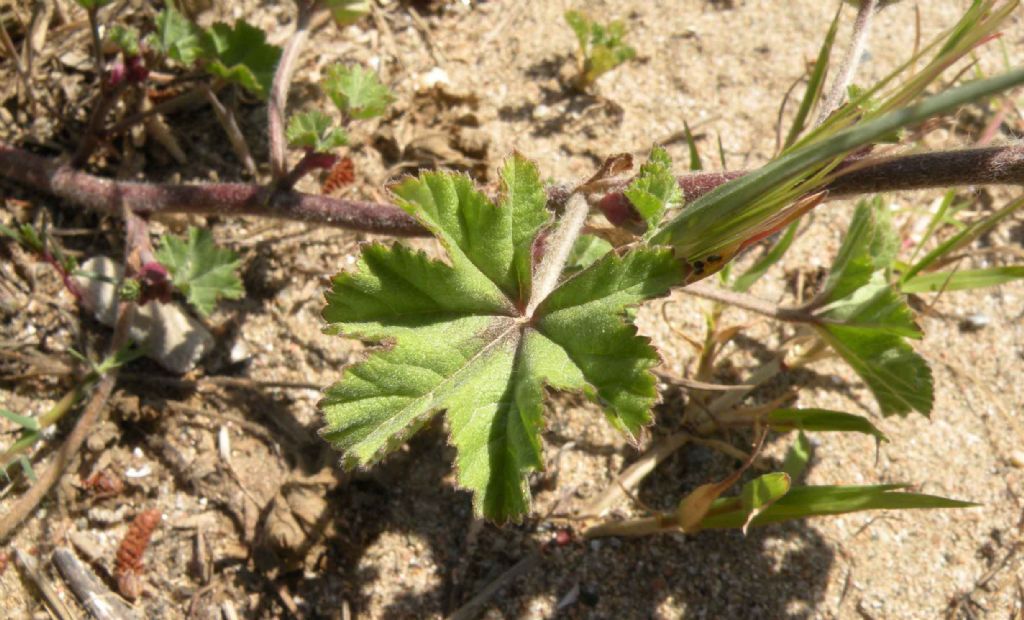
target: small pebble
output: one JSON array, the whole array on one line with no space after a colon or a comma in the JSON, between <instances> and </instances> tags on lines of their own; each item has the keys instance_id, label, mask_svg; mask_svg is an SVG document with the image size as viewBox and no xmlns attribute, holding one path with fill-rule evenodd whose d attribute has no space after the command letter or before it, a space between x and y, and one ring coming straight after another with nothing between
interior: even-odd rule
<instances>
[{"instance_id":1,"label":"small pebble","mask_svg":"<svg viewBox=\"0 0 1024 620\"><path fill-rule=\"evenodd\" d=\"M973 313L962 320L960 324L960 330L969 332L978 331L988 326L991 322L989 317L982 313Z\"/></svg>"},{"instance_id":2,"label":"small pebble","mask_svg":"<svg viewBox=\"0 0 1024 620\"><path fill-rule=\"evenodd\" d=\"M1010 454L1009 461L1012 466L1019 469L1024 469L1024 451L1018 450L1014 451Z\"/></svg>"}]
</instances>

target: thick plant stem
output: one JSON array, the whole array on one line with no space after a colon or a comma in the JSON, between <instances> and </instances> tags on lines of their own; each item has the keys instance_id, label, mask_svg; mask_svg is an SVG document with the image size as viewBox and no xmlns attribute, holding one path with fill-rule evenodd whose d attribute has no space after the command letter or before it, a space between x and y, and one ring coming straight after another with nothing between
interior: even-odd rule
<instances>
[{"instance_id":1,"label":"thick plant stem","mask_svg":"<svg viewBox=\"0 0 1024 620\"><path fill-rule=\"evenodd\" d=\"M137 214L185 213L230 216L248 215L315 222L368 232L401 236L428 236L427 231L403 211L393 205L360 201L352 201L288 191L275 192L267 200L264 186L243 183L165 184L114 181L62 166L58 162L0 142L0 176L35 190L62 198L69 203L112 215L120 215L119 200ZM829 198L894 191L977 185L1024 185L1024 144L850 160L826 188ZM679 176L679 184L690 201L733 179L743 176L747 171L703 172ZM553 189L548 195L555 207L565 203L570 193ZM629 181L623 178L622 187Z\"/></svg>"},{"instance_id":2,"label":"thick plant stem","mask_svg":"<svg viewBox=\"0 0 1024 620\"><path fill-rule=\"evenodd\" d=\"M285 121L288 93L298 58L308 39L310 19L310 3L306 0L297 0L298 10L296 29L286 44L274 76L268 104L268 126L270 162L273 180L278 180L287 173L285 127Z\"/></svg>"},{"instance_id":3,"label":"thick plant stem","mask_svg":"<svg viewBox=\"0 0 1024 620\"><path fill-rule=\"evenodd\" d=\"M538 306L554 289L562 272L589 213L589 205L585 197L577 192L570 197L557 229L547 241L543 258L534 275L529 303L526 312L526 316L531 316Z\"/></svg>"},{"instance_id":4,"label":"thick plant stem","mask_svg":"<svg viewBox=\"0 0 1024 620\"><path fill-rule=\"evenodd\" d=\"M120 203L138 215L154 215L174 213L215 214L226 216L247 215L315 222L368 232L401 236L427 236L427 231L397 206L369 202L343 200L294 192L276 192L267 199L265 187L256 184L234 183L199 184L159 184L114 181L76 170L39 156L0 143L0 176L37 190L102 213L121 216Z\"/></svg>"}]
</instances>

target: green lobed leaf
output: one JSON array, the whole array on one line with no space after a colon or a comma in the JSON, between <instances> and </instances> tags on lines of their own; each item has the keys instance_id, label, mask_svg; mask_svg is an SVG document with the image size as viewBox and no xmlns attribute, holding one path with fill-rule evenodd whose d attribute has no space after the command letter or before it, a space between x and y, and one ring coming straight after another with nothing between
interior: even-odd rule
<instances>
[{"instance_id":1,"label":"green lobed leaf","mask_svg":"<svg viewBox=\"0 0 1024 620\"><path fill-rule=\"evenodd\" d=\"M968 290L999 285L1019 279L1024 278L1024 266L1008 266L981 269L944 272L937 272L915 276L901 283L900 288L903 293L918 293L944 291Z\"/></svg>"},{"instance_id":2,"label":"green lobed leaf","mask_svg":"<svg viewBox=\"0 0 1024 620\"><path fill-rule=\"evenodd\" d=\"M818 516L835 515L868 510L890 509L895 510L957 508L973 507L977 504L930 495L902 491L907 485L887 485L855 486L803 486L795 487L754 518L750 524L756 526L783 521ZM705 529L737 528L743 526L746 516L737 498L719 498L700 525Z\"/></svg>"},{"instance_id":3,"label":"green lobed leaf","mask_svg":"<svg viewBox=\"0 0 1024 620\"><path fill-rule=\"evenodd\" d=\"M931 411L934 396L932 374L926 362L899 336L870 328L835 325L825 325L815 328L818 333L854 370L865 382L875 396L883 415L899 414L904 415L914 410L926 415Z\"/></svg>"},{"instance_id":4,"label":"green lobed leaf","mask_svg":"<svg viewBox=\"0 0 1024 620\"><path fill-rule=\"evenodd\" d=\"M147 36L147 41L151 47L169 58L189 67L205 54L202 42L203 31L172 6L168 6L157 14L155 21L156 31Z\"/></svg>"},{"instance_id":5,"label":"green lobed leaf","mask_svg":"<svg viewBox=\"0 0 1024 620\"><path fill-rule=\"evenodd\" d=\"M324 91L345 116L355 119L368 119L383 114L394 99L388 87L381 83L376 73L356 65L349 67L336 64L327 68L327 76L323 82Z\"/></svg>"},{"instance_id":6,"label":"green lobed leaf","mask_svg":"<svg viewBox=\"0 0 1024 620\"><path fill-rule=\"evenodd\" d=\"M588 234L584 234L579 237L575 243L566 265L567 269L582 269L588 267L609 252L613 250L613 246L603 238Z\"/></svg>"},{"instance_id":7,"label":"green lobed leaf","mask_svg":"<svg viewBox=\"0 0 1024 620\"><path fill-rule=\"evenodd\" d=\"M333 126L333 121L330 116L320 110L312 110L306 112L295 114L290 117L286 131L287 140L292 147L301 148L307 148L318 153L327 153L347 143L347 136L344 131Z\"/></svg>"},{"instance_id":8,"label":"green lobed leaf","mask_svg":"<svg viewBox=\"0 0 1024 620\"><path fill-rule=\"evenodd\" d=\"M582 391L607 406L615 423L634 432L647 421L656 398L651 367L658 357L623 316L628 306L664 292L681 278L681 270L668 251L639 250L621 257L611 253L561 283L529 318L522 315L529 299L534 243L549 219L543 187L534 165L515 154L503 165L499 203L494 204L463 175L430 173L400 183L392 189L400 205L439 238L448 260L435 260L397 244L390 249L378 244L365 246L355 271L336 275L324 312L328 333L340 333L384 345L361 362L348 367L320 404L326 423L323 435L344 453L345 467L369 466L397 447L443 410L457 454L458 484L472 491L475 512L496 521L515 520L530 510L527 474L542 467L540 446L545 388Z\"/></svg>"},{"instance_id":9,"label":"green lobed leaf","mask_svg":"<svg viewBox=\"0 0 1024 620\"><path fill-rule=\"evenodd\" d=\"M914 320L913 313L902 296L884 278L881 272L875 272L868 284L863 285L845 298L836 301L824 308L819 316L846 326L868 328L884 333L916 339L921 338L923 334Z\"/></svg>"},{"instance_id":10,"label":"green lobed leaf","mask_svg":"<svg viewBox=\"0 0 1024 620\"><path fill-rule=\"evenodd\" d=\"M233 27L223 23L217 23L204 33L201 40L205 56L209 58L206 68L212 74L237 84L261 98L265 98L269 93L276 68L282 52L280 47L267 43L265 32L240 19L235 22Z\"/></svg>"},{"instance_id":11,"label":"green lobed leaf","mask_svg":"<svg viewBox=\"0 0 1024 620\"><path fill-rule=\"evenodd\" d=\"M869 200L863 200L859 202L850 225L845 234L843 242L835 259L824 287L824 296L830 301L835 301L845 298L861 287L867 285L877 271L886 269L892 264L899 247L899 239L891 223L891 218L880 197Z\"/></svg>"},{"instance_id":12,"label":"green lobed leaf","mask_svg":"<svg viewBox=\"0 0 1024 620\"><path fill-rule=\"evenodd\" d=\"M625 25L619 21L610 22L607 26L594 22L578 11L569 11L564 14L565 20L573 30L578 42L578 55L581 72L579 78L583 86L588 86L605 73L636 56L636 50L624 43Z\"/></svg>"},{"instance_id":13,"label":"green lobed leaf","mask_svg":"<svg viewBox=\"0 0 1024 620\"><path fill-rule=\"evenodd\" d=\"M237 299L245 295L242 283L237 274L240 262L232 250L216 247L210 230L190 227L187 241L173 235L163 235L160 240L160 246L156 253L158 259L168 270L172 277L172 283L202 315L209 315L219 298Z\"/></svg>"},{"instance_id":14,"label":"green lobed leaf","mask_svg":"<svg viewBox=\"0 0 1024 620\"><path fill-rule=\"evenodd\" d=\"M888 441L887 437L865 417L838 411L816 408L781 408L768 414L766 421L774 431L787 431L795 429L810 431L826 431L857 432L873 436L879 441Z\"/></svg>"},{"instance_id":15,"label":"green lobed leaf","mask_svg":"<svg viewBox=\"0 0 1024 620\"><path fill-rule=\"evenodd\" d=\"M128 57L140 56L139 32L134 28L118 24L111 27L108 35L108 39L121 50Z\"/></svg>"},{"instance_id":16,"label":"green lobed leaf","mask_svg":"<svg viewBox=\"0 0 1024 620\"><path fill-rule=\"evenodd\" d=\"M683 201L683 194L671 167L671 159L665 149L656 146L652 151L647 162L641 166L638 176L623 192L646 223L649 231L653 231L667 210L679 207Z\"/></svg>"}]
</instances>

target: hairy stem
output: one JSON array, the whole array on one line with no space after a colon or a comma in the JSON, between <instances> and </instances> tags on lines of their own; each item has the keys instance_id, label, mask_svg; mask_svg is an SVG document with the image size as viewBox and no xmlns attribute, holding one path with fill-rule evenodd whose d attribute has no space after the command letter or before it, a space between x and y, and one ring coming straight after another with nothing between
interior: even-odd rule
<instances>
[{"instance_id":1,"label":"hairy stem","mask_svg":"<svg viewBox=\"0 0 1024 620\"><path fill-rule=\"evenodd\" d=\"M274 192L267 200L264 186L243 183L167 184L114 181L62 166L58 162L0 142L0 176L35 190L59 197L70 203L108 214L120 215L119 200L139 215L179 213L231 216L247 215L315 222L368 232L401 236L427 236L427 231L403 211L392 205L362 201L352 201L291 191ZM1024 144L850 160L826 188L830 198L893 191L976 185L1024 185ZM679 182L689 202L748 171L694 173L679 177ZM556 208L565 204L570 192L554 188L548 197Z\"/></svg>"},{"instance_id":2,"label":"hairy stem","mask_svg":"<svg viewBox=\"0 0 1024 620\"><path fill-rule=\"evenodd\" d=\"M270 162L273 180L278 180L287 173L285 129L285 120L288 93L298 58L308 39L310 20L310 3L306 0L297 0L298 12L295 31L289 39L282 53L281 59L276 69L268 102L268 126Z\"/></svg>"},{"instance_id":3,"label":"hairy stem","mask_svg":"<svg viewBox=\"0 0 1024 620\"><path fill-rule=\"evenodd\" d=\"M526 310L526 316L531 316L537 307L554 289L562 272L589 213L589 205L585 197L579 193L574 193L569 200L557 228L547 241L544 255L533 278L529 303Z\"/></svg>"},{"instance_id":4,"label":"hairy stem","mask_svg":"<svg viewBox=\"0 0 1024 620\"><path fill-rule=\"evenodd\" d=\"M841 105L846 96L847 89L852 82L864 50L870 31L873 15L878 5L877 0L860 0L860 6L853 27L850 44L839 70L835 77L828 94L822 103L817 120L816 125L820 125L829 115Z\"/></svg>"}]
</instances>

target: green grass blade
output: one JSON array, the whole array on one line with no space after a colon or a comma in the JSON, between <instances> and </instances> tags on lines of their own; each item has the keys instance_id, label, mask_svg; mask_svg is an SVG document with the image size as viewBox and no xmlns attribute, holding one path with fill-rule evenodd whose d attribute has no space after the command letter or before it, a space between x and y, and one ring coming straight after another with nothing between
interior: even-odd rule
<instances>
[{"instance_id":1,"label":"green grass blade","mask_svg":"<svg viewBox=\"0 0 1024 620\"><path fill-rule=\"evenodd\" d=\"M687 142L689 153L691 171L698 171L703 169L703 165L701 159L694 137L686 121L684 121L684 134Z\"/></svg>"},{"instance_id":2,"label":"green grass blade","mask_svg":"<svg viewBox=\"0 0 1024 620\"><path fill-rule=\"evenodd\" d=\"M1018 279L1024 278L1024 266L1008 266L982 269L932 273L916 276L901 283L901 291L908 294L930 292L968 290L1000 285Z\"/></svg>"},{"instance_id":3,"label":"green grass blade","mask_svg":"<svg viewBox=\"0 0 1024 620\"><path fill-rule=\"evenodd\" d=\"M653 238L653 242L671 245L676 249L678 255L688 260L702 258L724 247L756 229L758 224L768 219L779 208L773 205L772 212L758 213L760 198L799 182L801 176L812 173L814 168L845 154L897 129L923 121L933 116L950 111L966 103L1007 90L1024 82L1024 67L995 77L974 82L929 98L915 105L890 113L837 133L834 137L794 149L756 171L721 186L698 199L665 225Z\"/></svg>"},{"instance_id":4,"label":"green grass blade","mask_svg":"<svg viewBox=\"0 0 1024 620\"><path fill-rule=\"evenodd\" d=\"M956 194L955 190L948 190L944 196L938 208L930 220L925 232L920 241L915 247L913 252L910 258L910 262L913 263L921 249L926 245L940 225L945 221L946 216L952 205Z\"/></svg>"},{"instance_id":5,"label":"green grass blade","mask_svg":"<svg viewBox=\"0 0 1024 620\"><path fill-rule=\"evenodd\" d=\"M783 149L789 148L796 140L805 127L808 115L820 98L823 89L828 66L839 23L840 12L838 10L823 42L814 66L810 74L805 92L783 145Z\"/></svg>"},{"instance_id":6,"label":"green grass blade","mask_svg":"<svg viewBox=\"0 0 1024 620\"><path fill-rule=\"evenodd\" d=\"M893 509L898 510L921 509L960 508L972 507L978 504L935 496L901 491L907 485L873 485L869 486L809 486L795 487L752 520L751 525L763 525L783 521L818 516L834 515L867 510ZM713 504L708 516L700 523L703 529L737 528L743 526L745 514L736 498L721 498Z\"/></svg>"},{"instance_id":7,"label":"green grass blade","mask_svg":"<svg viewBox=\"0 0 1024 620\"><path fill-rule=\"evenodd\" d=\"M0 416L9 420L24 429L30 431L39 431L40 429L39 423L37 418L28 416L23 416L3 408L0 408Z\"/></svg>"},{"instance_id":8,"label":"green grass blade","mask_svg":"<svg viewBox=\"0 0 1024 620\"><path fill-rule=\"evenodd\" d=\"M843 412L825 409L811 408L782 408L769 413L766 419L767 424L775 431L787 431L797 429L808 431L823 431L856 432L870 435L881 441L888 441L887 437L865 417Z\"/></svg>"},{"instance_id":9,"label":"green grass blade","mask_svg":"<svg viewBox=\"0 0 1024 620\"><path fill-rule=\"evenodd\" d=\"M905 283L914 278L922 271L933 265L940 259L967 246L978 238L992 229L1023 206L1024 206L1024 197L1021 197L983 219L971 225L948 239L928 253L901 276L901 281Z\"/></svg>"}]
</instances>

